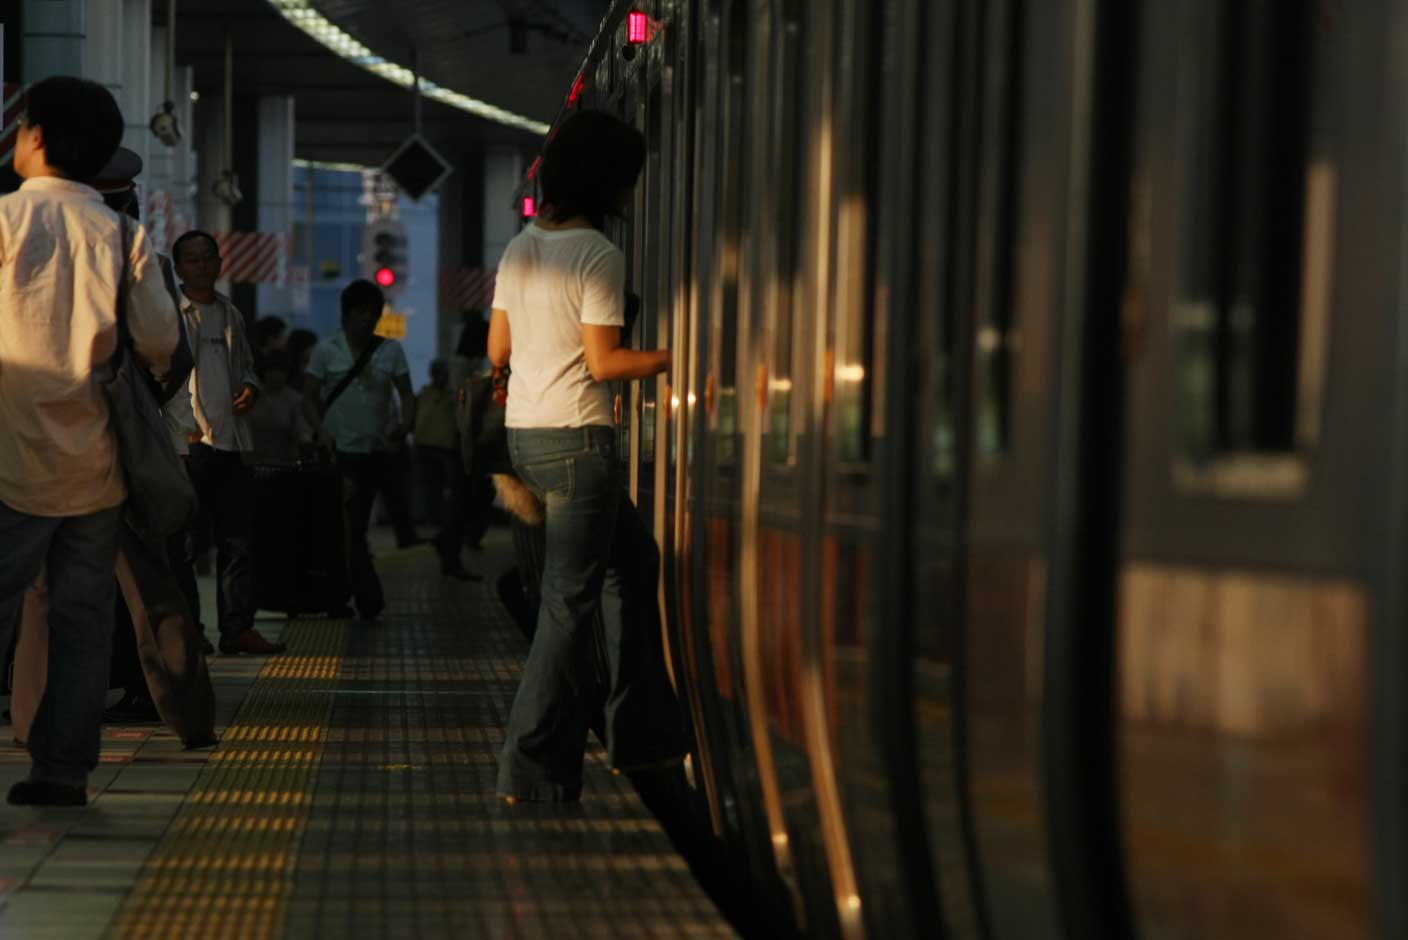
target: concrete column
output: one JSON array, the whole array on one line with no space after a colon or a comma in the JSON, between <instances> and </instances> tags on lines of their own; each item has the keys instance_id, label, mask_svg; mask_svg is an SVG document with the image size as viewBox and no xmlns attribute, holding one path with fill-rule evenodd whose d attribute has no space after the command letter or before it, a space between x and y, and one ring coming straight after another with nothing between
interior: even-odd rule
<instances>
[{"instance_id":1,"label":"concrete column","mask_svg":"<svg viewBox=\"0 0 1408 940\"><path fill-rule=\"evenodd\" d=\"M22 57L21 82L28 84L56 75L85 76L85 51L87 35L87 0L22 0L21 12L22 34Z\"/></svg>"},{"instance_id":2,"label":"concrete column","mask_svg":"<svg viewBox=\"0 0 1408 940\"><path fill-rule=\"evenodd\" d=\"M520 214L512 204L513 194L526 171L522 155L516 148L491 148L484 153L483 168L483 254L481 262L484 269L495 269L508 243L520 230Z\"/></svg>"},{"instance_id":3,"label":"concrete column","mask_svg":"<svg viewBox=\"0 0 1408 940\"><path fill-rule=\"evenodd\" d=\"M112 92L120 107L124 105L124 65L123 61L124 41L124 0L87 0L87 35L83 76L104 85Z\"/></svg>"},{"instance_id":4,"label":"concrete column","mask_svg":"<svg viewBox=\"0 0 1408 940\"><path fill-rule=\"evenodd\" d=\"M452 354L458 340L461 320L459 310L441 299L439 289L443 275L453 272L464 266L465 249L464 228L464 193L467 186L478 190L479 179L466 180L463 170L463 160L439 188L438 253L439 270L435 271L437 292L437 332L436 355L443 358Z\"/></svg>"},{"instance_id":5,"label":"concrete column","mask_svg":"<svg viewBox=\"0 0 1408 940\"><path fill-rule=\"evenodd\" d=\"M294 125L294 98L290 96L272 96L259 99L257 132L258 140L257 208L257 229L265 233L283 233L286 240L291 237L294 217L293 193ZM257 307L262 316L272 314L287 317L292 310L292 293L287 283L286 252L284 285L260 284L257 290Z\"/></svg>"},{"instance_id":6,"label":"concrete column","mask_svg":"<svg viewBox=\"0 0 1408 940\"><path fill-rule=\"evenodd\" d=\"M139 155L146 166L152 143L161 146L151 134L147 125L154 110L150 98L150 75L153 66L151 16L151 0L122 0L122 97L118 100L127 125L122 144Z\"/></svg>"},{"instance_id":7,"label":"concrete column","mask_svg":"<svg viewBox=\"0 0 1408 940\"><path fill-rule=\"evenodd\" d=\"M196 221L195 227L212 233L230 231L232 224L232 209L214 195L213 188L225 168L224 149L224 124L223 103L218 96L212 95L201 99L194 108L194 147L197 164ZM217 287L228 294L229 282L221 281Z\"/></svg>"}]
</instances>

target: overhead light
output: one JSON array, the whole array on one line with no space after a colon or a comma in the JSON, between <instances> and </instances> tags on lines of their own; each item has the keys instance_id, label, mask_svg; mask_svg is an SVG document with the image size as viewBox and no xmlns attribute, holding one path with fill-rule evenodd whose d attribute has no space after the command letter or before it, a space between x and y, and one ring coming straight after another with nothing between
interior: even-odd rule
<instances>
[{"instance_id":1,"label":"overhead light","mask_svg":"<svg viewBox=\"0 0 1408 940\"><path fill-rule=\"evenodd\" d=\"M198 91L192 90L190 93L190 99L193 103L199 101L200 95Z\"/></svg>"},{"instance_id":2,"label":"overhead light","mask_svg":"<svg viewBox=\"0 0 1408 940\"><path fill-rule=\"evenodd\" d=\"M415 74L410 68L387 60L373 53L370 49L315 10L309 0L267 0L286 20L340 57L404 88L411 88L416 82ZM493 122L542 135L547 133L549 125L437 84L421 76L418 87L422 96Z\"/></svg>"}]
</instances>

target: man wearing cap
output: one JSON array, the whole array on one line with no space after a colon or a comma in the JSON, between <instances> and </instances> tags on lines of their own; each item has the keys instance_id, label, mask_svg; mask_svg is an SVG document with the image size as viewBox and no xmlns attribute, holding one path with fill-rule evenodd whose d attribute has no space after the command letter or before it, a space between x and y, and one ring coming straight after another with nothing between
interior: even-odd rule
<instances>
[{"instance_id":1,"label":"man wearing cap","mask_svg":"<svg viewBox=\"0 0 1408 940\"><path fill-rule=\"evenodd\" d=\"M30 775L9 790L11 804L84 806L88 774L97 766L101 715L107 688L114 608L114 578L121 507L127 493L98 372L118 347L116 284L127 282L127 323L134 354L156 375L165 375L179 338L178 325L143 229L124 225L90 185L116 151L125 124L111 92L92 81L56 76L34 84L26 94L25 115L17 132L14 166L24 182L19 191L0 199L0 559L0 631L11 632L25 590L43 575L49 587L50 679L29 733Z\"/></svg>"}]
</instances>

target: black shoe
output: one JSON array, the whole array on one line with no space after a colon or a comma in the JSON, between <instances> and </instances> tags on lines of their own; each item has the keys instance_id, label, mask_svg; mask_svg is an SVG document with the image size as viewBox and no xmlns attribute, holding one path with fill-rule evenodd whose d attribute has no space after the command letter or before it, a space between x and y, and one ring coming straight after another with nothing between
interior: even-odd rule
<instances>
[{"instance_id":1,"label":"black shoe","mask_svg":"<svg viewBox=\"0 0 1408 940\"><path fill-rule=\"evenodd\" d=\"M357 619L364 622L378 621L385 609L385 604L374 608L363 609L359 605L358 610Z\"/></svg>"},{"instance_id":2,"label":"black shoe","mask_svg":"<svg viewBox=\"0 0 1408 940\"><path fill-rule=\"evenodd\" d=\"M477 574L469 572L459 565L442 565L441 570L442 576L455 579L464 582L474 582L481 581L482 577Z\"/></svg>"},{"instance_id":3,"label":"black shoe","mask_svg":"<svg viewBox=\"0 0 1408 940\"><path fill-rule=\"evenodd\" d=\"M26 780L13 784L8 794L8 803L14 805L82 807L87 804L86 787L64 785L50 782Z\"/></svg>"},{"instance_id":4,"label":"black shoe","mask_svg":"<svg viewBox=\"0 0 1408 940\"><path fill-rule=\"evenodd\" d=\"M343 605L327 611L327 616L331 619L351 619L355 617L355 612L351 606Z\"/></svg>"},{"instance_id":5,"label":"black shoe","mask_svg":"<svg viewBox=\"0 0 1408 940\"><path fill-rule=\"evenodd\" d=\"M201 639L202 653L205 655L213 655L216 651L216 647L211 642L208 637L202 634Z\"/></svg>"},{"instance_id":6,"label":"black shoe","mask_svg":"<svg viewBox=\"0 0 1408 940\"><path fill-rule=\"evenodd\" d=\"M119 702L103 711L103 721L107 723L120 724L143 723L159 723L161 719L153 701L145 695L137 693L127 692Z\"/></svg>"}]
</instances>

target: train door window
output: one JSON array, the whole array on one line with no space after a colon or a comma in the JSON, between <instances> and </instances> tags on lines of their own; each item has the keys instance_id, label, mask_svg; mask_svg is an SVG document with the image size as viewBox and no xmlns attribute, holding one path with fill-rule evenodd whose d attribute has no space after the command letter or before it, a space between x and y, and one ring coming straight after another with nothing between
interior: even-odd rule
<instances>
[{"instance_id":1,"label":"train door window","mask_svg":"<svg viewBox=\"0 0 1408 940\"><path fill-rule=\"evenodd\" d=\"M1014 286L1018 276L1014 268L1021 183L1023 64L1023 0L992 5L987 48L1003 49L1010 65L989 76L994 85L987 93L991 99L981 145L993 160L981 173L978 222L975 366L976 383L975 450L979 458L992 459L1007 455L1011 445L1014 368L1019 346L1019 328L1015 320Z\"/></svg>"},{"instance_id":2,"label":"train door window","mask_svg":"<svg viewBox=\"0 0 1408 940\"><path fill-rule=\"evenodd\" d=\"M775 277L766 289L773 292L773 321L768 326L767 415L763 428L765 457L771 464L790 465L796 458L797 397L793 393L793 352L799 342L795 333L801 321L793 307L800 301L796 285L799 255L798 210L802 196L803 171L780 173L767 193L770 214L775 221L766 227L771 231ZM804 111L798 105L803 93L803 63L800 12L797 0L786 0L778 5L777 32L770 69L769 107L776 119L769 123L768 162L770 166L785 166L801 148L801 128Z\"/></svg>"},{"instance_id":3,"label":"train door window","mask_svg":"<svg viewBox=\"0 0 1408 940\"><path fill-rule=\"evenodd\" d=\"M1284 459L1306 449L1317 439L1330 275L1335 182L1329 163L1316 158L1316 139L1334 113L1313 95L1314 58L1325 46L1317 41L1317 5L1305 0L1197 4L1200 45L1214 54L1181 59L1180 143L1184 148L1182 258L1172 323L1177 375L1179 456L1174 473L1180 484L1224 489L1253 485L1260 491L1286 485L1297 492L1306 480L1303 462ZM1135 234L1134 255L1139 258L1139 236Z\"/></svg>"},{"instance_id":4,"label":"train door window","mask_svg":"<svg viewBox=\"0 0 1408 940\"><path fill-rule=\"evenodd\" d=\"M715 324L715 342L711 344L719 383L718 406L713 425L717 440L715 455L719 465L733 466L738 460L738 406L737 381L739 282L743 224L745 155L747 151L747 114L746 71L748 34L745 13L741 4L735 3L729 12L725 54L727 72L723 97L722 160L720 179L721 223L719 314Z\"/></svg>"},{"instance_id":5,"label":"train door window","mask_svg":"<svg viewBox=\"0 0 1408 940\"><path fill-rule=\"evenodd\" d=\"M662 205L667 191L663 177L661 145L662 117L662 92L658 82L653 82L647 94L645 109L645 132L647 143L644 189L645 197L643 216L645 223L643 242L643 271L642 348L651 348L659 343L658 326L661 306L665 301L661 287L661 268L666 257L665 240L666 232L661 223L669 214ZM655 460L656 426L656 384L652 379L640 383L643 402L641 421L641 462L648 464Z\"/></svg>"}]
</instances>

